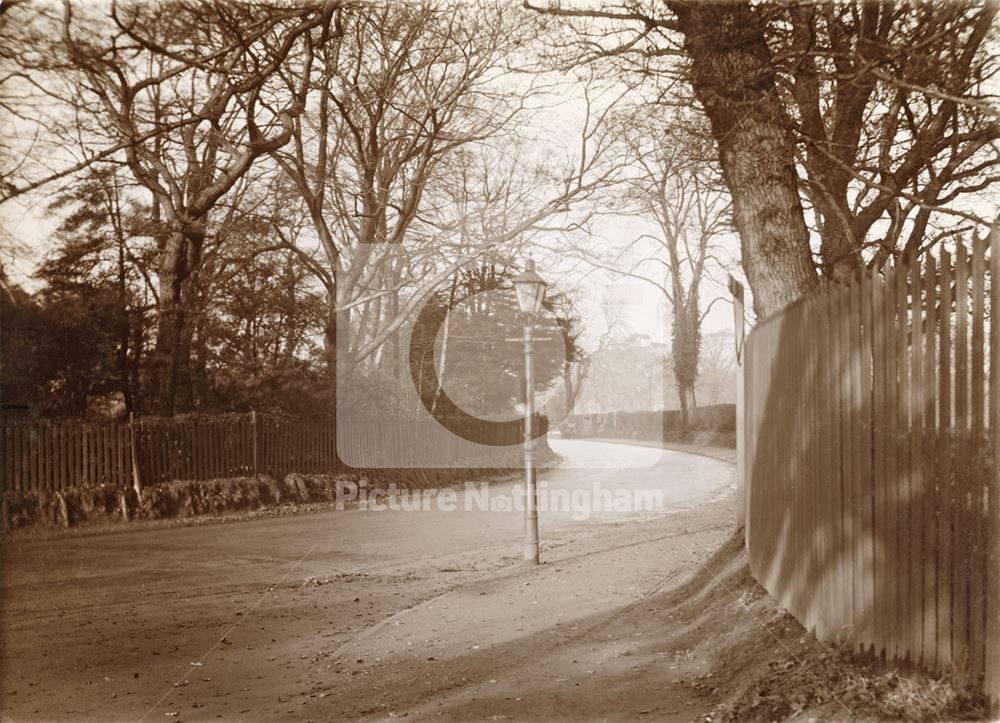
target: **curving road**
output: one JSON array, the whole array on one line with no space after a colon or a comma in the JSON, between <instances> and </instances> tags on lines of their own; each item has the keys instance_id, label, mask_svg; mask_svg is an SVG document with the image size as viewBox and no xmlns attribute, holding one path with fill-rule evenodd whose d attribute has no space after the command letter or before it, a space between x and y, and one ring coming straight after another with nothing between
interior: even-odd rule
<instances>
[{"instance_id":1,"label":"curving road","mask_svg":"<svg viewBox=\"0 0 1000 723\"><path fill-rule=\"evenodd\" d=\"M448 505L433 496L407 505L379 511L360 509L274 517L229 524L134 528L102 534L67 534L46 540L8 539L0 549L0 710L5 720L132 720L301 719L316 661L404 609L495 574L518 559L522 521L516 509L518 485L497 483L487 491L447 493ZM553 439L550 446L572 466L543 474L542 556L553 555L569 546L597 550L615 545L634 525L725 494L733 482L732 466L713 459L643 447L594 441ZM658 499L657 508L635 509L605 503L616 499Z\"/></svg>"},{"instance_id":2,"label":"curving road","mask_svg":"<svg viewBox=\"0 0 1000 723\"><path fill-rule=\"evenodd\" d=\"M549 445L565 462L564 466L543 476L541 480L549 490L568 490L593 491L596 487L614 493L627 492L637 494L656 492L661 512L676 511L729 489L735 482L734 466L713 458L647 446L602 441L550 438ZM602 520L622 519L631 515L627 511L620 513L598 509L593 519Z\"/></svg>"}]
</instances>

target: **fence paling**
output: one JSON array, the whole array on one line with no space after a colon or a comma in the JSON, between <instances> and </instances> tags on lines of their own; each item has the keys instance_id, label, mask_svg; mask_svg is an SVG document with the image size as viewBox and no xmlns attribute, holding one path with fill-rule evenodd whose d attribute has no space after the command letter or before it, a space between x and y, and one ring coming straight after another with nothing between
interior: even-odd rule
<instances>
[{"instance_id":1,"label":"fence paling","mask_svg":"<svg viewBox=\"0 0 1000 723\"><path fill-rule=\"evenodd\" d=\"M990 326L989 428L991 433L993 454L993 468L988 483L987 553L984 568L986 597L984 601L984 609L988 616L985 627L984 656L984 688L991 699L990 714L994 719L1000 716L1000 325L994 321ZM1000 227L994 226L991 235L991 309L995 320L1000 306L1000 263Z\"/></svg>"},{"instance_id":2,"label":"fence paling","mask_svg":"<svg viewBox=\"0 0 1000 723\"><path fill-rule=\"evenodd\" d=\"M923 656L922 638L923 626L923 578L922 567L925 563L922 546L921 515L922 506L920 502L923 489L922 465L923 407L921 395L923 387L922 320L922 270L918 259L914 258L910 267L910 336L908 353L911 371L910 376L908 410L911 433L908 437L910 443L907 506L909 517L908 535L911 544L907 546L909 566L908 573L908 637L907 647L912 661L920 661Z\"/></svg>"},{"instance_id":3,"label":"fence paling","mask_svg":"<svg viewBox=\"0 0 1000 723\"><path fill-rule=\"evenodd\" d=\"M887 452L888 388L888 365L884 363L889 347L889 333L890 325L887 320L891 308L887 285L876 283L871 286L874 299L873 345L872 354L873 376L873 413L871 435L875 453L875 462L873 473L875 479L888 479L887 469L889 456ZM890 600L888 593L890 583L888 537L889 523L886 513L889 499L887 485L873 482L874 492L874 508L873 541L875 564L873 585L874 609L873 614L875 655L883 656L890 642L888 611Z\"/></svg>"},{"instance_id":4,"label":"fence paling","mask_svg":"<svg viewBox=\"0 0 1000 723\"><path fill-rule=\"evenodd\" d=\"M906 499L909 471L906 461L908 457L908 438L901 432L908 427L905 404L908 398L909 374L906 350L908 332L907 305L907 279L905 266L899 266L895 269L896 283L894 291L896 309L893 362L897 370L897 385L895 389L893 417L893 468L894 476L890 481L894 494L892 512L893 519L894 594L892 656L901 658L907 649L904 637L908 595L908 546L903 536L907 521L901 512Z\"/></svg>"},{"instance_id":5,"label":"fence paling","mask_svg":"<svg viewBox=\"0 0 1000 723\"><path fill-rule=\"evenodd\" d=\"M970 429L973 440L983 441L984 429L984 392L985 362L984 329L985 311L984 307L985 287L985 237L978 238L973 237L972 289L972 336L971 365L972 375L970 387L971 399L970 407L971 419ZM972 475L973 485L970 496L972 523L970 534L973 542L971 551L972 571L970 578L970 641L984 641L985 611L983 601L985 568L984 552L983 499L983 480ZM970 675L975 683L982 677L984 648L982 644L976 644L972 651L970 662Z\"/></svg>"},{"instance_id":6,"label":"fence paling","mask_svg":"<svg viewBox=\"0 0 1000 723\"><path fill-rule=\"evenodd\" d=\"M747 515L746 543L753 575L803 623L823 638L850 638L852 647L946 671L953 669L973 683L1000 680L1000 614L994 613L1000 593L993 567L1000 552L996 454L1000 452L997 325L987 327L986 280L990 277L991 309L1000 309L1000 270L997 246L988 255L986 239L975 239L970 254L963 244L933 260L900 264L880 278L868 275L848 286L828 290L759 323L745 342L745 430ZM991 359L989 385L984 367Z\"/></svg>"},{"instance_id":7,"label":"fence paling","mask_svg":"<svg viewBox=\"0 0 1000 723\"><path fill-rule=\"evenodd\" d=\"M824 488L827 470L826 449L821 440L809 439L808 444L811 453L813 472L810 478L810 487L801 491L808 504L809 516L806 529L809 554L806 582L809 587L822 585L821 570L822 542L813 532L819 528L824 508L819 496ZM798 342L808 349L812 361L809 377L810 381L804 393L813 397L817 403L805 405L812 410L810 425L811 429L820 429L826 422L824 404L818 393L825 383L827 367L820 362L826 358L824 348L818 344L810 344L808 339L803 339ZM803 622L808 629L815 632L818 628L824 611L817 605L816 596L812 595L812 599L806 601L806 618ZM808 301L807 316L819 323L824 306L827 302L826 298L820 297Z\"/></svg>"},{"instance_id":8,"label":"fence paling","mask_svg":"<svg viewBox=\"0 0 1000 723\"><path fill-rule=\"evenodd\" d=\"M874 495L874 475L875 463L872 430L874 401L872 357L873 352L875 315L874 300L872 293L873 277L869 274L864 277L861 289L861 310L862 336L860 341L859 386L861 397L861 421L858 427L858 442L863 448L860 460L862 467L862 491L864 542L862 563L865 573L861 590L860 611L864 616L864 629L862 635L866 653L874 648L875 631L873 618L868 612L874 603L875 546Z\"/></svg>"},{"instance_id":9,"label":"fence paling","mask_svg":"<svg viewBox=\"0 0 1000 723\"><path fill-rule=\"evenodd\" d=\"M950 462L951 448L943 444L935 455L937 466L935 476L938 481L938 511L937 524L939 545L938 554L938 613L941 623L938 628L937 651L939 668L951 667L954 660L951 624L953 620L952 592L954 584L953 561L953 548L951 522L953 518L954 498L951 474L954 465ZM941 253L940 274L940 333L938 412L939 441L948 438L952 429L951 365L952 336L951 331L952 281L952 262L950 254L945 250Z\"/></svg>"},{"instance_id":10,"label":"fence paling","mask_svg":"<svg viewBox=\"0 0 1000 723\"><path fill-rule=\"evenodd\" d=\"M939 548L935 524L937 500L933 450L937 430L935 409L937 328L936 319L936 300L932 292L936 279L937 272L934 260L929 258L925 268L923 309L924 325L924 349L917 352L924 354L923 364L924 382L921 394L923 402L922 419L924 433L921 438L923 491L921 520L922 548L924 558L922 587L923 591L923 632L922 645L925 665L932 668L937 665L938 659L936 648L938 619L936 582L937 552Z\"/></svg>"},{"instance_id":11,"label":"fence paling","mask_svg":"<svg viewBox=\"0 0 1000 723\"><path fill-rule=\"evenodd\" d=\"M822 435L825 476L821 490L823 505L819 511L819 528L828 531L821 539L820 554L823 563L818 571L823 591L816 631L818 636L829 637L836 619L839 569L836 560L832 560L839 531L839 514L835 514L836 497L839 492L839 468L836 457L839 441L838 436L839 426L833 412L837 397L836 364L825 364L822 402L826 433ZM826 340L822 347L826 358L832 358L836 348L837 339L834 322L836 318L836 295L830 295L824 306L819 326L826 332L822 335ZM774 340L774 348L778 349L779 340Z\"/></svg>"},{"instance_id":12,"label":"fence paling","mask_svg":"<svg viewBox=\"0 0 1000 723\"><path fill-rule=\"evenodd\" d=\"M954 658L960 669L964 669L968 661L967 626L968 607L966 557L967 529L965 515L966 504L962 479L954 473L961 460L961 446L956 443L951 450L953 464L952 471L953 508L952 529L954 533L954 541L952 561L953 573L953 602L952 641ZM961 440L966 422L968 353L967 317L968 311L967 300L968 262L964 246L960 245L956 248L955 275L955 341L954 412L953 428L956 433L953 439L957 442Z\"/></svg>"}]
</instances>

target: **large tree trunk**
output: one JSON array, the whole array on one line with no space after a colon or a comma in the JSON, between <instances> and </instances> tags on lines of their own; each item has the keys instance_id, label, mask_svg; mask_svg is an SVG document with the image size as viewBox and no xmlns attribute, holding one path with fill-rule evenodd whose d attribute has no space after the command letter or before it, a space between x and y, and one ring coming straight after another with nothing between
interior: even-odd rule
<instances>
[{"instance_id":1,"label":"large tree trunk","mask_svg":"<svg viewBox=\"0 0 1000 723\"><path fill-rule=\"evenodd\" d=\"M186 324L186 317L180 301L179 294L164 298L161 287L160 307L157 312L158 324L155 344L151 355L152 389L153 402L152 409L155 414L167 416L174 414L176 403L176 398Z\"/></svg>"},{"instance_id":2,"label":"large tree trunk","mask_svg":"<svg viewBox=\"0 0 1000 723\"><path fill-rule=\"evenodd\" d=\"M186 234L179 232L170 233L163 248L159 270L159 302L157 310L157 334L151 360L152 373L153 411L161 415L173 415L177 409L178 390L181 384L190 382L191 329L188 315L190 294L188 280L191 273L200 263L201 245L204 237L202 231L191 231Z\"/></svg>"},{"instance_id":3,"label":"large tree trunk","mask_svg":"<svg viewBox=\"0 0 1000 723\"><path fill-rule=\"evenodd\" d=\"M789 132L789 120L777 95L771 56L757 15L746 0L708 3L667 0L685 37L684 47L691 60L690 78L695 94L704 107L718 145L722 171L733 200L734 222L741 239L743 267L753 292L755 309L759 317L772 314L809 292L818 282L810 256L809 237L799 196L793 144Z\"/></svg>"}]
</instances>

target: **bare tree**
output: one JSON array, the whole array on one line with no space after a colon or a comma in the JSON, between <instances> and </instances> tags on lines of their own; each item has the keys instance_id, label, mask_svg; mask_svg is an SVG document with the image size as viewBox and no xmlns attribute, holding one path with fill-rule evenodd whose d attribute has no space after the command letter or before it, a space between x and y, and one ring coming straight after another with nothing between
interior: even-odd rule
<instances>
[{"instance_id":1,"label":"bare tree","mask_svg":"<svg viewBox=\"0 0 1000 723\"><path fill-rule=\"evenodd\" d=\"M603 110L589 109L581 132L588 152L573 159L574 165L545 175L513 150L524 145L517 133L518 122L527 118L544 81L515 74L509 63L534 39L535 23L530 17L513 15L485 2L479 6L386 5L345 8L337 17L344 36L337 45L328 45L316 61L322 71L311 87L310 111L293 121L293 144L271 155L301 196L314 225L325 267L319 276L331 303L326 333L329 370L347 372L376 355L384 362L383 345L389 343L397 360L399 331L431 293L461 268L487 257L502 258L545 222L565 216L571 202L584 198L607 182L599 128Z\"/></svg>"},{"instance_id":2,"label":"bare tree","mask_svg":"<svg viewBox=\"0 0 1000 723\"><path fill-rule=\"evenodd\" d=\"M571 21L579 35L566 62L610 62L628 77L660 82L660 101L670 103L678 80L687 81L710 123L723 175L732 195L734 223L741 237L743 262L759 315L770 314L817 286L816 268L833 279L848 278L863 263L881 263L887 256L916 253L938 238L927 234L934 217L957 217L977 226L985 221L962 203L962 195L981 193L995 182L997 115L987 88L998 68L996 53L988 50L996 41L996 4L963 2L900 3L865 1L831 4L729 1L709 3L626 1L599 9L524 5ZM819 238L817 263L813 261L809 220Z\"/></svg>"},{"instance_id":3,"label":"bare tree","mask_svg":"<svg viewBox=\"0 0 1000 723\"><path fill-rule=\"evenodd\" d=\"M59 15L36 14L58 41L48 37L46 57L28 51L19 59L23 68L8 75L37 97L55 100L60 106L62 125L72 132L63 147L83 158L76 163L20 185L5 183L7 199L104 159L122 162L151 198L150 234L157 240L158 326L154 351L155 409L164 414L174 410L180 377L190 355L190 329L187 304L191 276L200 266L210 214L221 200L258 159L290 141L293 118L303 110L299 97L280 94L275 86L278 70L295 54L304 53L305 62L300 64L300 82L305 84L311 70L308 48L327 36L335 2L281 10L267 3L178 2L163 6L131 5L123 9L113 4L104 12L75 7L66 0ZM57 82L47 87L46 76L57 75Z\"/></svg>"},{"instance_id":4,"label":"bare tree","mask_svg":"<svg viewBox=\"0 0 1000 723\"><path fill-rule=\"evenodd\" d=\"M638 279L656 288L671 309L672 369L680 403L682 427L686 430L691 412L696 406L695 386L698 379L702 323L711 306L702 308L702 290L712 268L724 268L726 264L718 246L719 236L730 228L730 202L721 180L709 161L710 151L704 137L690 131L698 127L679 114L661 124L648 120L627 122L620 132L636 171L616 191L614 211L622 215L633 215L652 222L656 233L643 234L618 251L610 253L577 243L572 253L588 263L619 276Z\"/></svg>"}]
</instances>

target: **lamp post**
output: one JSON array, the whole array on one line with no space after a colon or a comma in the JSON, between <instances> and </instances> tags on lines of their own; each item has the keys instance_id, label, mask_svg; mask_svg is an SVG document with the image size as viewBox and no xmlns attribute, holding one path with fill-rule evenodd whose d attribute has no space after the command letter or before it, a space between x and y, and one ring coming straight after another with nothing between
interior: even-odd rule
<instances>
[{"instance_id":1,"label":"lamp post","mask_svg":"<svg viewBox=\"0 0 1000 723\"><path fill-rule=\"evenodd\" d=\"M538 500L535 464L535 446L533 433L534 399L534 365L533 334L535 321L540 310L546 287L544 280L536 273L533 259L528 258L525 263L525 271L512 279L519 307L525 318L524 332L525 366L524 456L525 472L525 504L524 559L526 564L539 564L538 509Z\"/></svg>"}]
</instances>

